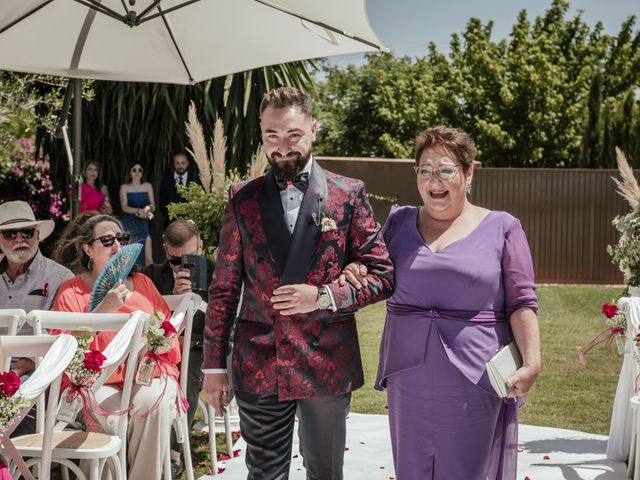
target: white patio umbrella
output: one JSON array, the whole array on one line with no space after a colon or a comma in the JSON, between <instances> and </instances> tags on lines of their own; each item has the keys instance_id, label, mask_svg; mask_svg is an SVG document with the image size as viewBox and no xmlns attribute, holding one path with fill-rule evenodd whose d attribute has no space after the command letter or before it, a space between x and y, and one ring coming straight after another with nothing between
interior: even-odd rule
<instances>
[{"instance_id":1,"label":"white patio umbrella","mask_svg":"<svg viewBox=\"0 0 640 480\"><path fill-rule=\"evenodd\" d=\"M0 0L0 70L45 74L82 79L189 84L207 79L270 65L305 59L369 51L385 50L369 25L364 0L162 0ZM74 116L75 157L80 157L80 117L79 82L76 82ZM74 176L74 204L79 197L80 162L73 162L67 140L66 144Z\"/></svg>"},{"instance_id":2,"label":"white patio umbrella","mask_svg":"<svg viewBox=\"0 0 640 480\"><path fill-rule=\"evenodd\" d=\"M304 59L384 49L369 25L364 0L145 0L1 0L0 5L0 69L90 79L188 84L211 78L264 66Z\"/></svg>"}]
</instances>

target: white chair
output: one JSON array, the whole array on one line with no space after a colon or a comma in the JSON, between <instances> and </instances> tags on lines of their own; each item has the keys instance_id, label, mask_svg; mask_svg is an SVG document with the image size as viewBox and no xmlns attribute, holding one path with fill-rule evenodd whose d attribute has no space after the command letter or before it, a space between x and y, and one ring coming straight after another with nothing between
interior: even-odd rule
<instances>
[{"instance_id":1,"label":"white chair","mask_svg":"<svg viewBox=\"0 0 640 480\"><path fill-rule=\"evenodd\" d=\"M213 476L217 476L217 455L216 432L224 430L225 434L225 442L229 456L233 458L233 441L232 434L240 431L238 407L234 396L231 400L223 417L216 415L215 411L211 405L203 399L199 399L198 406L202 413L204 422L208 425L209 441L209 450L212 466ZM231 381L229 382L230 390L232 387Z\"/></svg>"},{"instance_id":2,"label":"white chair","mask_svg":"<svg viewBox=\"0 0 640 480\"><path fill-rule=\"evenodd\" d=\"M47 336L0 336L0 357L24 356L43 357L36 369L15 394L25 398L30 403L12 418L4 430L0 430L0 441L6 454L12 459L14 474L17 469L25 479L31 480L35 479L16 446L22 437L11 439L9 436L33 406L37 399L44 395L46 390L50 385L48 406L45 417L44 431L41 437L44 446L43 453L39 459L39 480L46 480L50 479L51 447L57 403L59 397L62 374L75 355L77 348L77 341L71 335L61 335L57 337Z\"/></svg>"},{"instance_id":3,"label":"white chair","mask_svg":"<svg viewBox=\"0 0 640 480\"><path fill-rule=\"evenodd\" d=\"M640 397L637 392L629 399L629 405L631 409L632 420L631 425L631 434L629 455L628 462L627 477L636 480L640 480L640 440L638 437L640 430ZM624 309L627 320L627 324L625 333L627 340L627 346L631 345L634 385L640 374L640 358L636 358L637 355L633 340L640 330L637 323L640 319L640 307L636 299L626 298L622 298L619 302L619 308Z\"/></svg>"},{"instance_id":4,"label":"white chair","mask_svg":"<svg viewBox=\"0 0 640 480\"><path fill-rule=\"evenodd\" d=\"M21 328L26 319L26 312L21 309L0 309L0 331L4 332L3 335L15 336L19 328ZM11 357L6 357L4 365L4 371L8 371L10 368Z\"/></svg>"},{"instance_id":5,"label":"white chair","mask_svg":"<svg viewBox=\"0 0 640 480\"><path fill-rule=\"evenodd\" d=\"M103 372L92 387L93 392L97 390L106 380L127 358L136 360L127 362L125 370L123 387L118 410L125 410L129 407L134 377L137 367L137 355L142 347L142 332L148 315L143 312L137 311L131 314L109 314L33 311L27 315L27 321L31 322L37 335L44 329L78 330L86 328L93 331L117 331L116 335L103 352L106 358L103 367ZM83 472L72 460L88 460L90 467L89 479L98 480L105 466L109 465L116 479L126 479L126 450L128 414L117 416L117 435L77 431L54 431L52 446L52 461L60 464L72 471L79 478L86 478ZM16 446L23 457L33 457L36 461L43 453L43 443L40 434L21 437ZM56 428L63 428L67 424L61 423Z\"/></svg>"},{"instance_id":6,"label":"white chair","mask_svg":"<svg viewBox=\"0 0 640 480\"><path fill-rule=\"evenodd\" d=\"M188 376L188 366L190 350L193 316L197 306L201 302L201 298L195 294L185 294L181 295L167 295L163 296L172 313L171 322L178 334L184 333L181 350L180 385L183 392L186 396ZM194 480L194 477L189 437L190 425L188 425L186 412L178 417L173 423L178 443L183 444L183 453L185 466L185 470L188 480ZM170 447L168 446L164 461L164 476L165 480L171 480Z\"/></svg>"}]
</instances>

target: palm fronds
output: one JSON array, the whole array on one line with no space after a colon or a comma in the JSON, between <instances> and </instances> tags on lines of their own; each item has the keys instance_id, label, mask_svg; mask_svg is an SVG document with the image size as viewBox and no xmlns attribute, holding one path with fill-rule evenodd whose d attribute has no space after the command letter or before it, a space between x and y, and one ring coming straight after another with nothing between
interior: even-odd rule
<instances>
[{"instance_id":1,"label":"palm fronds","mask_svg":"<svg viewBox=\"0 0 640 480\"><path fill-rule=\"evenodd\" d=\"M612 177L617 186L617 192L627 201L634 212L640 212L640 188L634 174L633 170L629 164L623 152L616 146L616 154L619 173L622 178L622 181Z\"/></svg>"}]
</instances>

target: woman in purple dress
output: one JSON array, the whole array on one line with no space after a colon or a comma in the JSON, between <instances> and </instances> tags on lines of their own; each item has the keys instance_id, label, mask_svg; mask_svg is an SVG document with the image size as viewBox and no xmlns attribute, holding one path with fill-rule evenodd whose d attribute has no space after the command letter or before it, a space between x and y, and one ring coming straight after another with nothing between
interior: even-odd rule
<instances>
[{"instance_id":1,"label":"woman in purple dress","mask_svg":"<svg viewBox=\"0 0 640 480\"><path fill-rule=\"evenodd\" d=\"M488 210L471 204L466 195L471 186L476 149L471 138L460 130L435 126L421 133L416 141L417 184L424 206L393 207L384 229L384 237L395 268L395 292L387 303L387 315L380 351L379 366L375 389L386 389L395 469L398 480L491 480L516 479L517 427L518 398L529 391L540 370L540 353L534 275L529 247L520 222L508 213ZM488 381L485 365L499 347L514 339L521 351L524 364L508 382L515 388L507 399L499 398Z\"/></svg>"}]
</instances>

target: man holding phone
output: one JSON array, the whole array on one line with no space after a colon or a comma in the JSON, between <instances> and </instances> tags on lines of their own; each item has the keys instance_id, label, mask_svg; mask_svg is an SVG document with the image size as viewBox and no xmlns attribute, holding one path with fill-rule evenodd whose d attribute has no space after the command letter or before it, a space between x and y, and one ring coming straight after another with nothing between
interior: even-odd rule
<instances>
[{"instance_id":1,"label":"man holding phone","mask_svg":"<svg viewBox=\"0 0 640 480\"><path fill-rule=\"evenodd\" d=\"M141 271L151 279L161 294L166 295L177 295L194 292L200 294L206 302L207 289L211 281L214 265L211 261L202 257L203 249L203 243L197 226L191 221L173 221L163 233L163 245L167 259L164 263L149 265ZM191 348L188 368L187 399L189 406L187 413L188 425L192 425L198 401L198 396L202 387L203 375L201 368L203 357L202 347L204 324L204 312L198 309L194 315L193 322ZM177 443L172 431L171 453L172 461L172 478L179 478L184 468L180 461L180 455L181 445Z\"/></svg>"}]
</instances>

